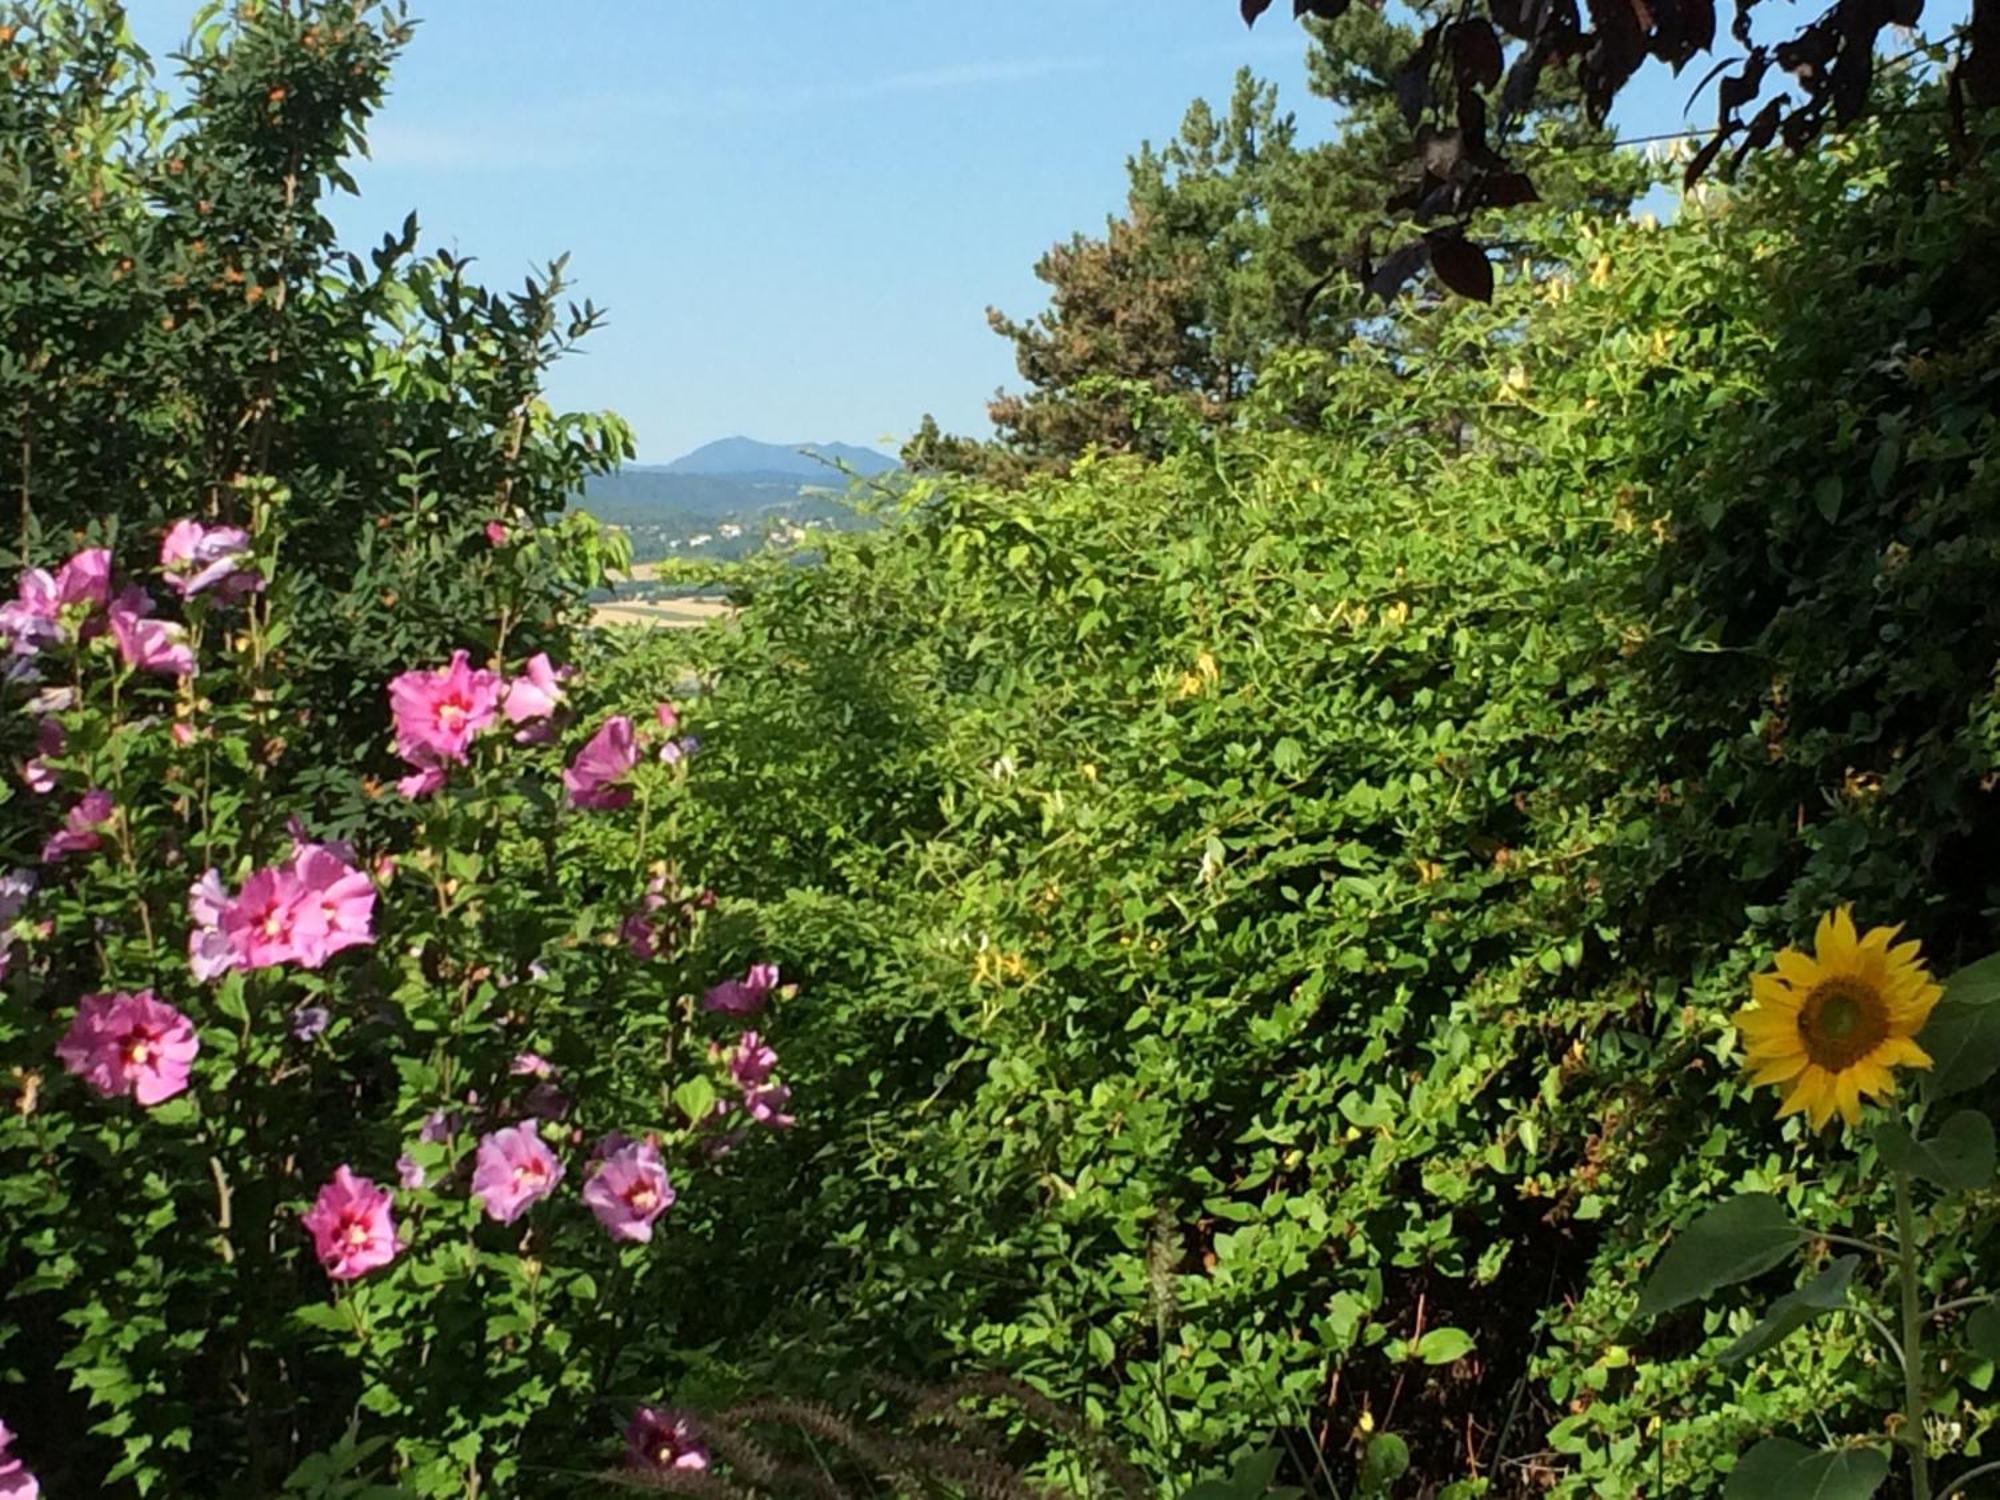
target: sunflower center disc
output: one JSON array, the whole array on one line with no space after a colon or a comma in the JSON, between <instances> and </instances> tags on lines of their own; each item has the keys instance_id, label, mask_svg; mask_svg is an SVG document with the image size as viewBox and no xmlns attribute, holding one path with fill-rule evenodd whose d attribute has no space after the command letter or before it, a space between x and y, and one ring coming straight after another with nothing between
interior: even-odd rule
<instances>
[{"instance_id":1,"label":"sunflower center disc","mask_svg":"<svg viewBox=\"0 0 2000 1500\"><path fill-rule=\"evenodd\" d=\"M1872 986L1847 976L1824 980L1811 991L1799 1011L1798 1030L1805 1051L1813 1063L1831 1072L1843 1071L1873 1051L1888 1035L1888 1010L1881 994Z\"/></svg>"}]
</instances>

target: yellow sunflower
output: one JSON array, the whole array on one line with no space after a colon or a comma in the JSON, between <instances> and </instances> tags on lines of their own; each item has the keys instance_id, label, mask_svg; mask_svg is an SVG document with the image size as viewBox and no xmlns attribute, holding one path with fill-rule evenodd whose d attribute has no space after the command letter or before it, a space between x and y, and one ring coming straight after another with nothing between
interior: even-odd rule
<instances>
[{"instance_id":1,"label":"yellow sunflower","mask_svg":"<svg viewBox=\"0 0 2000 1500\"><path fill-rule=\"evenodd\" d=\"M1790 948L1777 954L1774 969L1753 978L1753 1003L1736 1014L1733 1021L1743 1038L1753 1086L1774 1085L1785 1092L1779 1116L1804 1112L1813 1128L1820 1129L1836 1111L1850 1124L1859 1124L1861 1097L1886 1098L1894 1093L1893 1067L1929 1068L1933 1059L1911 1039L1922 1029L1942 992L1919 957L1920 945L1914 941L1891 946L1901 927L1877 927L1859 936L1848 907L1820 919L1812 955Z\"/></svg>"}]
</instances>

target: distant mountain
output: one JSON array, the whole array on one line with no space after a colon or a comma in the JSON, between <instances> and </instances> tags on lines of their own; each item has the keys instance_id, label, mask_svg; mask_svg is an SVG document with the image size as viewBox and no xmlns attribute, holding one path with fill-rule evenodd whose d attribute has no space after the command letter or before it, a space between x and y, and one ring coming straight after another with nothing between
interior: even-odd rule
<instances>
[{"instance_id":1,"label":"distant mountain","mask_svg":"<svg viewBox=\"0 0 2000 1500\"><path fill-rule=\"evenodd\" d=\"M901 467L897 461L873 450L837 442L820 443L770 444L738 436L713 441L659 468L666 473L754 478L789 478L837 487L842 483L838 465L844 465L867 478Z\"/></svg>"},{"instance_id":2,"label":"distant mountain","mask_svg":"<svg viewBox=\"0 0 2000 1500\"><path fill-rule=\"evenodd\" d=\"M847 529L864 523L843 500L851 480L838 469L809 455L818 454L843 463L866 479L897 472L899 463L869 449L836 443L784 446L738 437L712 442L666 465L629 465L616 473L589 477L575 504L601 521L625 529L640 563L671 556L736 557L762 544L767 533L813 524Z\"/></svg>"}]
</instances>

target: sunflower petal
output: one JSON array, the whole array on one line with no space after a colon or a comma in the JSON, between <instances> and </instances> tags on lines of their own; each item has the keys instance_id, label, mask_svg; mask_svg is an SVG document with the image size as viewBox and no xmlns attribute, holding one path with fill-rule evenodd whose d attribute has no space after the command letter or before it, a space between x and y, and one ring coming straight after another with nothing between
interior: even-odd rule
<instances>
[{"instance_id":1,"label":"sunflower petal","mask_svg":"<svg viewBox=\"0 0 2000 1500\"><path fill-rule=\"evenodd\" d=\"M1777 972L1782 979L1799 990L1808 991L1819 982L1822 976L1819 964L1811 957L1796 948L1786 948L1778 953L1774 960Z\"/></svg>"}]
</instances>

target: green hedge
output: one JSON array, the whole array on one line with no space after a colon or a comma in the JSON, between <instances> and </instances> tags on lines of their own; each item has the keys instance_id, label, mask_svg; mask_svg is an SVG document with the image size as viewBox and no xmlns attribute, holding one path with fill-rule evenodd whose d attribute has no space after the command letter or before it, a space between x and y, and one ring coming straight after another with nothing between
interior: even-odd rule
<instances>
[{"instance_id":1,"label":"green hedge","mask_svg":"<svg viewBox=\"0 0 2000 1500\"><path fill-rule=\"evenodd\" d=\"M1773 1123L1770 1096L1745 1096L1728 1023L1752 969L1841 899L1868 921L1907 921L1939 965L1992 947L2000 873L2000 517L1993 470L2000 291L1974 270L2000 253L1991 162L1953 160L1935 115L1920 112L1684 208L1674 225L1551 223L1490 308L1409 309L1390 335L1267 373L1271 412L1321 391L1325 421L1308 434L1250 420L1153 465L1104 461L1017 492L925 487L897 528L827 541L821 566L754 565L736 580L749 609L731 628L643 645L628 669L662 679L692 649L713 679L693 718L703 743L688 857L735 894L726 912L806 986L789 1019L807 1161L751 1188L689 1255L731 1267L732 1296L679 1335L717 1386L841 1382L858 1369L1004 1367L1093 1413L1157 1473L1188 1475L1277 1430L1302 1469L1315 1442L1338 1476L1366 1426L1404 1434L1424 1480L1607 1495L1707 1493L1752 1436L1856 1410L1889 1379L1845 1329L1784 1346L1741 1388L1703 1360L1748 1313L1634 1326L1635 1283L1676 1224L1731 1187L1765 1187L1866 1225L1883 1210L1868 1157ZM1990 1367L1968 1365L1941 1418L1977 1428ZM1939 1286L1981 1254L1966 1236L1939 1247Z\"/></svg>"}]
</instances>

